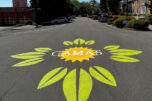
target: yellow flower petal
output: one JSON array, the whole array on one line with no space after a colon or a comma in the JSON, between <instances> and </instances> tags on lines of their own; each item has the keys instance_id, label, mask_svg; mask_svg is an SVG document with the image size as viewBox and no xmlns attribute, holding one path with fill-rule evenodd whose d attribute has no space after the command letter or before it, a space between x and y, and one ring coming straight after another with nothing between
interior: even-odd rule
<instances>
[{"instance_id":1,"label":"yellow flower petal","mask_svg":"<svg viewBox=\"0 0 152 101\"><path fill-rule=\"evenodd\" d=\"M117 45L111 45L104 47L104 49L109 50L114 50L119 48L121 46Z\"/></svg>"},{"instance_id":2,"label":"yellow flower petal","mask_svg":"<svg viewBox=\"0 0 152 101\"><path fill-rule=\"evenodd\" d=\"M98 70L98 72L94 69L91 66L89 70L90 71L90 73L97 80L99 81L112 86L115 86L116 88L117 85L114 76L109 71L104 68L101 67L95 66L95 68ZM100 74L100 73L102 73ZM102 75L101 75L102 74Z\"/></svg>"},{"instance_id":3,"label":"yellow flower petal","mask_svg":"<svg viewBox=\"0 0 152 101\"><path fill-rule=\"evenodd\" d=\"M114 50L111 50L110 52L111 54L120 55L137 55L142 53L142 51L133 50L125 49L118 49Z\"/></svg>"},{"instance_id":4,"label":"yellow flower petal","mask_svg":"<svg viewBox=\"0 0 152 101\"><path fill-rule=\"evenodd\" d=\"M81 45L85 43L85 40L80 38L76 39L75 39L73 43L77 45Z\"/></svg>"},{"instance_id":5,"label":"yellow flower petal","mask_svg":"<svg viewBox=\"0 0 152 101\"><path fill-rule=\"evenodd\" d=\"M79 97L78 95L79 101L87 101L89 97L92 90L92 85L93 87L92 80L92 79L89 73L82 69L80 69L80 73L79 86Z\"/></svg>"},{"instance_id":6,"label":"yellow flower petal","mask_svg":"<svg viewBox=\"0 0 152 101\"><path fill-rule=\"evenodd\" d=\"M139 62L140 60L130 57L118 55L112 55L111 58L113 60L121 62Z\"/></svg>"},{"instance_id":7,"label":"yellow flower petal","mask_svg":"<svg viewBox=\"0 0 152 101\"><path fill-rule=\"evenodd\" d=\"M91 45L95 44L95 41L94 40L90 40L86 42L85 41L85 45Z\"/></svg>"},{"instance_id":8,"label":"yellow flower petal","mask_svg":"<svg viewBox=\"0 0 152 101\"><path fill-rule=\"evenodd\" d=\"M52 50L51 48L35 48L36 51L41 52L48 52Z\"/></svg>"},{"instance_id":9,"label":"yellow flower petal","mask_svg":"<svg viewBox=\"0 0 152 101\"><path fill-rule=\"evenodd\" d=\"M12 66L15 67L20 67L33 65L43 61L45 60L42 58L36 58L32 59L29 59L18 63Z\"/></svg>"},{"instance_id":10,"label":"yellow flower petal","mask_svg":"<svg viewBox=\"0 0 152 101\"><path fill-rule=\"evenodd\" d=\"M77 101L77 96L76 83L76 69L73 70L69 73L68 73L63 82L63 88L64 94L67 100L68 101Z\"/></svg>"},{"instance_id":11,"label":"yellow flower petal","mask_svg":"<svg viewBox=\"0 0 152 101\"><path fill-rule=\"evenodd\" d=\"M73 45L73 42L68 41L64 41L63 44L64 45L68 46Z\"/></svg>"},{"instance_id":12,"label":"yellow flower petal","mask_svg":"<svg viewBox=\"0 0 152 101\"><path fill-rule=\"evenodd\" d=\"M65 76L67 72L67 68L66 68L60 72L59 71L64 67L59 67L61 68L57 68L51 71L44 76L41 80L39 84L37 89L40 89L48 86L53 84L61 79ZM58 72L59 72L59 73L58 74Z\"/></svg>"}]
</instances>

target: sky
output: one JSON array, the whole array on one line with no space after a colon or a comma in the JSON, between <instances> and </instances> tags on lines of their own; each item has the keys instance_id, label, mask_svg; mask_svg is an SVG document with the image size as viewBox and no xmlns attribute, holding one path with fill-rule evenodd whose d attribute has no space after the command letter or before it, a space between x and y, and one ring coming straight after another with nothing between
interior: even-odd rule
<instances>
[{"instance_id":1,"label":"sky","mask_svg":"<svg viewBox=\"0 0 152 101\"><path fill-rule=\"evenodd\" d=\"M12 7L12 0L0 0L0 7ZM81 1L91 1L89 0L78 0ZM100 0L96 0L98 1ZM30 0L28 0L28 1L29 1Z\"/></svg>"}]
</instances>

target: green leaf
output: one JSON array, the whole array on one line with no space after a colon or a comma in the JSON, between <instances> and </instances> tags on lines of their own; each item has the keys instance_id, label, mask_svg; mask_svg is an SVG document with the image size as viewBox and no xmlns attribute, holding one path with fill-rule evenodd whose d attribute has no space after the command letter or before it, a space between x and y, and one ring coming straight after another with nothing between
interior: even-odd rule
<instances>
[{"instance_id":1,"label":"green leaf","mask_svg":"<svg viewBox=\"0 0 152 101\"><path fill-rule=\"evenodd\" d=\"M77 101L77 96L76 83L76 69L72 70L72 71L68 73L63 82L63 91L65 96L67 100L68 101Z\"/></svg>"},{"instance_id":2,"label":"green leaf","mask_svg":"<svg viewBox=\"0 0 152 101\"><path fill-rule=\"evenodd\" d=\"M68 41L64 41L63 44L67 46L73 45L73 42Z\"/></svg>"},{"instance_id":3,"label":"green leaf","mask_svg":"<svg viewBox=\"0 0 152 101\"><path fill-rule=\"evenodd\" d=\"M67 68L63 69L60 73L59 71L64 67L59 67L61 68L57 68L51 71L44 76L41 80L39 84L37 89L40 89L46 87L55 83L61 79L65 76L67 72ZM59 72L59 73L58 74L58 72Z\"/></svg>"},{"instance_id":4,"label":"green leaf","mask_svg":"<svg viewBox=\"0 0 152 101\"><path fill-rule=\"evenodd\" d=\"M117 45L111 45L104 47L104 49L109 50L114 50L119 48L121 46Z\"/></svg>"},{"instance_id":5,"label":"green leaf","mask_svg":"<svg viewBox=\"0 0 152 101\"><path fill-rule=\"evenodd\" d=\"M52 50L51 48L35 48L35 51L42 52L48 52Z\"/></svg>"},{"instance_id":6,"label":"green leaf","mask_svg":"<svg viewBox=\"0 0 152 101\"><path fill-rule=\"evenodd\" d=\"M116 87L117 85L114 77L109 71L102 67L95 66L95 67L98 71L98 73L95 69L94 70L91 66L89 70L91 75L97 80L104 83L109 85L114 86ZM100 75L100 73L101 73L101 74Z\"/></svg>"},{"instance_id":7,"label":"green leaf","mask_svg":"<svg viewBox=\"0 0 152 101\"><path fill-rule=\"evenodd\" d=\"M29 59L18 63L12 66L15 67L20 67L33 65L43 61L45 60L42 58L36 58L32 59Z\"/></svg>"},{"instance_id":8,"label":"green leaf","mask_svg":"<svg viewBox=\"0 0 152 101\"><path fill-rule=\"evenodd\" d=\"M85 43L85 40L80 38L74 40L74 44L79 45L81 45Z\"/></svg>"},{"instance_id":9,"label":"green leaf","mask_svg":"<svg viewBox=\"0 0 152 101\"><path fill-rule=\"evenodd\" d=\"M16 54L18 55L13 55L10 57L20 59L26 59L39 58L43 57L45 55L36 55L38 54L34 55L36 54L31 55L23 54Z\"/></svg>"},{"instance_id":10,"label":"green leaf","mask_svg":"<svg viewBox=\"0 0 152 101\"><path fill-rule=\"evenodd\" d=\"M85 45L91 45L95 44L95 41L94 40L90 40L86 42L85 41Z\"/></svg>"},{"instance_id":11,"label":"green leaf","mask_svg":"<svg viewBox=\"0 0 152 101\"><path fill-rule=\"evenodd\" d=\"M24 55L26 56L18 55L13 55L10 57L20 59L26 59L39 58L43 57L45 55L34 55L28 56Z\"/></svg>"},{"instance_id":12,"label":"green leaf","mask_svg":"<svg viewBox=\"0 0 152 101\"><path fill-rule=\"evenodd\" d=\"M113 60L121 62L139 62L140 60L130 57L118 55L112 55L111 58Z\"/></svg>"},{"instance_id":13,"label":"green leaf","mask_svg":"<svg viewBox=\"0 0 152 101\"><path fill-rule=\"evenodd\" d=\"M111 50L110 52L111 54L120 55L137 55L142 53L142 51L133 50L125 49L119 49L115 50Z\"/></svg>"},{"instance_id":14,"label":"green leaf","mask_svg":"<svg viewBox=\"0 0 152 101\"><path fill-rule=\"evenodd\" d=\"M26 53L18 54L10 56L13 58L22 59L28 59L37 58L41 57L45 55L45 53L39 52L28 52Z\"/></svg>"},{"instance_id":15,"label":"green leaf","mask_svg":"<svg viewBox=\"0 0 152 101\"><path fill-rule=\"evenodd\" d=\"M80 69L80 73L79 86L79 94L78 98L79 100L77 101L87 101L89 97L92 90L92 85L93 87L92 80L92 79L89 73L82 69Z\"/></svg>"}]
</instances>

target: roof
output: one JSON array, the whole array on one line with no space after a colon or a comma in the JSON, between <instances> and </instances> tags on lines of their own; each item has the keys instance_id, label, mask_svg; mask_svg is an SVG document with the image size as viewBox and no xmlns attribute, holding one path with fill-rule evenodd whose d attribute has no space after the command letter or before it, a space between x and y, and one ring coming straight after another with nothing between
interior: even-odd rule
<instances>
[{"instance_id":1,"label":"roof","mask_svg":"<svg viewBox=\"0 0 152 101\"><path fill-rule=\"evenodd\" d=\"M0 7L0 12L12 12L16 11L20 12L25 11L31 11L31 8L29 7L16 7L18 8L12 7Z\"/></svg>"}]
</instances>

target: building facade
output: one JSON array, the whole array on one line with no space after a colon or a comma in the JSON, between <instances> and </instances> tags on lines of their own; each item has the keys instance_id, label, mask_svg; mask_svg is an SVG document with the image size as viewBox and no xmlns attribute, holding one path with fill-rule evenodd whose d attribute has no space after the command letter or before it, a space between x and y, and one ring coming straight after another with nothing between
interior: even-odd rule
<instances>
[{"instance_id":1,"label":"building facade","mask_svg":"<svg viewBox=\"0 0 152 101\"><path fill-rule=\"evenodd\" d=\"M133 13L138 15L141 14L150 14L150 10L146 5L146 4L150 4L150 0L134 0L132 4L132 11Z\"/></svg>"},{"instance_id":2,"label":"building facade","mask_svg":"<svg viewBox=\"0 0 152 101\"><path fill-rule=\"evenodd\" d=\"M139 15L140 14L150 14L150 10L146 5L146 4L150 4L150 0L121 0L120 3L120 12L126 12L127 10L127 3L128 5L128 12Z\"/></svg>"},{"instance_id":3,"label":"building facade","mask_svg":"<svg viewBox=\"0 0 152 101\"><path fill-rule=\"evenodd\" d=\"M0 24L1 26L8 25L24 24L26 22L24 21L31 20L32 20L34 16L33 12L32 11L28 6L27 8L27 0L13 0L13 7L0 7Z\"/></svg>"},{"instance_id":4,"label":"building facade","mask_svg":"<svg viewBox=\"0 0 152 101\"><path fill-rule=\"evenodd\" d=\"M13 7L27 7L27 0L13 0Z\"/></svg>"},{"instance_id":5,"label":"building facade","mask_svg":"<svg viewBox=\"0 0 152 101\"><path fill-rule=\"evenodd\" d=\"M125 0L121 0L120 3L120 11L121 13L125 13L127 10L128 9L128 12L132 12L132 4L133 0L127 0L129 1ZM128 8L127 7L128 4ZM127 4L127 2L128 2L128 3Z\"/></svg>"}]
</instances>

